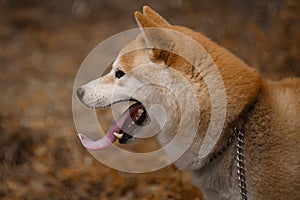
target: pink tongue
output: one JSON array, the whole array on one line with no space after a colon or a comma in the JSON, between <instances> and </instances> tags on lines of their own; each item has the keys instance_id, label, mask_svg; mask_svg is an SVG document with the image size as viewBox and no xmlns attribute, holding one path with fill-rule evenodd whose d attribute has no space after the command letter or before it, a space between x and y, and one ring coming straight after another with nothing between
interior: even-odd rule
<instances>
[{"instance_id":1,"label":"pink tongue","mask_svg":"<svg viewBox=\"0 0 300 200\"><path fill-rule=\"evenodd\" d=\"M128 121L132 122L132 120L130 114L132 112L132 108L135 107L136 104L132 106L122 114L120 118L115 122L113 124L109 130L105 135L104 137L96 141L94 141L90 139L86 136L82 134L79 133L78 135L80 139L82 144L86 149L93 150L100 150L104 149L108 147L113 144L116 140L117 139L113 133L115 132L118 133L120 132L120 127L121 127L126 123L128 123Z\"/></svg>"}]
</instances>

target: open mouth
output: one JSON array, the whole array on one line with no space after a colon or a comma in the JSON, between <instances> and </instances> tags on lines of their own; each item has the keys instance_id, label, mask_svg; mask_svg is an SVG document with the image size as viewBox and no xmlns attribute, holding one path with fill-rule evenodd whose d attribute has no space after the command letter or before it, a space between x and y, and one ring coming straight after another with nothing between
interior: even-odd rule
<instances>
[{"instance_id":1,"label":"open mouth","mask_svg":"<svg viewBox=\"0 0 300 200\"><path fill-rule=\"evenodd\" d=\"M91 140L84 135L83 134L79 134L80 139L84 147L91 150L99 150L104 149L108 147L117 140L118 140L120 144L125 144L129 141L133 139L133 137L138 130L143 124L144 123L147 116L146 110L143 105L139 102L135 100L135 103L130 106L129 107L112 125L104 137L96 141Z\"/></svg>"},{"instance_id":2,"label":"open mouth","mask_svg":"<svg viewBox=\"0 0 300 200\"><path fill-rule=\"evenodd\" d=\"M125 144L130 140L134 137L133 136L138 129L142 126L146 118L146 111L142 104L138 102L137 102L133 104L121 115L121 117L111 126L117 126L116 130L113 134L117 137L120 144Z\"/></svg>"}]
</instances>

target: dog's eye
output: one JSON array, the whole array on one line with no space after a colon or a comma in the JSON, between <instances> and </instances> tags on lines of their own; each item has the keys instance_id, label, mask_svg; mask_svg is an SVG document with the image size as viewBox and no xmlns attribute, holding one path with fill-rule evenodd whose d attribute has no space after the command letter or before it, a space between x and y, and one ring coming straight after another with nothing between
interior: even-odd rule
<instances>
[{"instance_id":1,"label":"dog's eye","mask_svg":"<svg viewBox=\"0 0 300 200\"><path fill-rule=\"evenodd\" d=\"M115 75L116 78L120 79L121 77L125 75L126 74L122 71L118 69L117 68Z\"/></svg>"}]
</instances>

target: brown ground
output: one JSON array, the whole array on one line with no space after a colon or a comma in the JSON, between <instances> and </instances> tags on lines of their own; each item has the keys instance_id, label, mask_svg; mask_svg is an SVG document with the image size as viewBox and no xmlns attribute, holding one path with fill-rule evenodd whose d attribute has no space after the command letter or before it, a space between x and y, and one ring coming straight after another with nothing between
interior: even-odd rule
<instances>
[{"instance_id":1,"label":"brown ground","mask_svg":"<svg viewBox=\"0 0 300 200\"><path fill-rule=\"evenodd\" d=\"M165 1L115 0L89 1L77 0L55 1L19 0L14 1L0 0L0 66L1 70L0 87L1 94L0 115L0 199L177 199L202 199L199 191L194 187L186 174L170 166L160 171L138 175L118 172L103 165L96 160L83 148L78 140L72 119L71 102L73 81L81 63L90 50L103 40L116 33L136 27L133 16L133 11L138 10L145 4L151 5L166 17L170 22L188 26L204 33L242 58L252 66L259 69L265 77L277 79L290 75L300 76L300 25L300 5L298 0L282 1L275 0L269 1L215 1L187 1L173 0Z\"/></svg>"}]
</instances>

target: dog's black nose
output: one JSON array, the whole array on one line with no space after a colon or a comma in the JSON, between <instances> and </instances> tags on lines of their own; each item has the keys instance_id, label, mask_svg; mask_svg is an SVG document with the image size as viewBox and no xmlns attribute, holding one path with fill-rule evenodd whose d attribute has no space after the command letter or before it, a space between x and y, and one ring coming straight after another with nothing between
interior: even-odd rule
<instances>
[{"instance_id":1,"label":"dog's black nose","mask_svg":"<svg viewBox=\"0 0 300 200\"><path fill-rule=\"evenodd\" d=\"M77 91L77 95L80 100L83 98L85 91L83 88L78 88Z\"/></svg>"}]
</instances>

